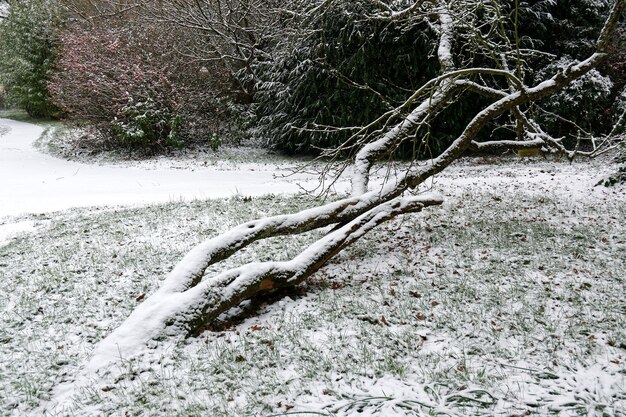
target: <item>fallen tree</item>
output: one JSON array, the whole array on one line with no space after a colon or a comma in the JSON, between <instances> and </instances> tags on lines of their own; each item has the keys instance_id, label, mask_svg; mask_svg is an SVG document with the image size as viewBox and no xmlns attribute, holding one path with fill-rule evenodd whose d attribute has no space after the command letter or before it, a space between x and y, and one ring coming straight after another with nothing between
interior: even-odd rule
<instances>
[{"instance_id":1,"label":"fallen tree","mask_svg":"<svg viewBox=\"0 0 626 417\"><path fill-rule=\"evenodd\" d=\"M440 65L440 74L415 91L404 103L390 110L369 125L357 128L354 135L339 147L325 152L323 156L332 160L347 151L353 154L351 172L352 196L297 213L254 220L204 242L187 254L166 278L159 289L135 309L127 320L96 346L91 360L84 370L89 375L104 374L121 356L127 359L141 353L151 341L193 335L220 315L248 299L303 282L322 267L327 261L377 226L399 215L416 212L443 203L439 196L415 193L422 183L443 170L467 151L541 148L546 152L567 152L571 158L579 154L594 155L606 149L606 142L585 151L567 149L562 141L547 134L532 117L529 105L559 91L597 66L605 59L614 33L626 6L626 0L615 1L599 36L595 52L583 61L571 63L535 86L525 86L523 72L524 60L537 52L532 50L524 50L500 28L509 23L493 3L493 9L479 1L415 1L403 2L405 8L395 9L392 3L376 1L381 11L371 19L418 21L425 20L436 29L440 39L435 49ZM417 161L376 190L370 186L373 166L389 157L400 144L422 139L430 122L462 94L475 93L490 99L490 103L479 110L444 152L426 161ZM204 276L207 269L256 241L283 235L293 235L330 227L323 237L287 262L253 262L210 276ZM481 142L475 140L482 129L508 112L515 124L518 139ZM493 66L463 67L453 53L458 42L492 58ZM66 388L59 390L53 402L63 402L73 391ZM489 19L481 24L482 32L473 29L486 15ZM323 13L322 4L315 9L315 13ZM341 161L341 173L349 168Z\"/></svg>"}]
</instances>

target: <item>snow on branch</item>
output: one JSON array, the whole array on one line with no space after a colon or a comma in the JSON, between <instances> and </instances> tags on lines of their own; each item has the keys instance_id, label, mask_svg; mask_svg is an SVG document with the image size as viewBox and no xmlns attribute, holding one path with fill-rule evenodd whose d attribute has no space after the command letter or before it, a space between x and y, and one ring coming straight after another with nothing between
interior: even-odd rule
<instances>
[{"instance_id":1,"label":"snow on branch","mask_svg":"<svg viewBox=\"0 0 626 417\"><path fill-rule=\"evenodd\" d=\"M352 192L354 196L367 192L371 167L391 146L395 142L409 130L418 125L435 112L438 107L450 96L454 88L454 81L449 77L445 77L440 85L406 117L376 141L362 147L355 157L354 168L352 180ZM454 25L445 1L439 1L437 13L440 22L439 39L437 54L442 72L448 72L455 69L454 61L451 50L454 37ZM428 82L421 90L427 86Z\"/></svg>"},{"instance_id":2,"label":"snow on branch","mask_svg":"<svg viewBox=\"0 0 626 417\"><path fill-rule=\"evenodd\" d=\"M416 0L410 5L404 8L399 10L395 10L389 5L382 1L378 0L370 0L370 3L380 8L384 11L371 17L376 20L392 21L396 21L408 18L413 17L425 3L428 3L428 0Z\"/></svg>"},{"instance_id":3,"label":"snow on branch","mask_svg":"<svg viewBox=\"0 0 626 417\"><path fill-rule=\"evenodd\" d=\"M98 373L121 356L128 358L138 354L145 348L147 341L160 339L168 336L188 334L198 330L204 324L253 296L279 288L297 285L305 280L338 253L362 237L377 226L401 214L421 211L423 208L440 204L444 201L437 195L422 195L413 197L399 197L387 202L379 204L338 228L334 229L290 261L250 263L218 274L213 277L205 279L187 290L176 291L170 286L167 291L159 291L140 304L123 324L98 344L86 369L91 373Z\"/></svg>"},{"instance_id":4,"label":"snow on branch","mask_svg":"<svg viewBox=\"0 0 626 417\"><path fill-rule=\"evenodd\" d=\"M491 152L505 150L512 150L533 149L542 147L545 143L544 139L537 138L532 140L526 140L522 141L510 140L493 141L481 142L472 141L470 149L474 151L483 152Z\"/></svg>"},{"instance_id":5,"label":"snow on branch","mask_svg":"<svg viewBox=\"0 0 626 417\"><path fill-rule=\"evenodd\" d=\"M90 362L84 369L83 381L106 374L120 357L128 358L141 353L150 341L193 334L205 324L249 298L304 281L339 252L382 223L396 216L443 203L440 197L429 195L410 197L401 196L408 190L416 188L426 180L444 169L470 148L525 147L550 144L558 147L558 141L547 136L535 122L525 116L520 107L555 93L600 64L605 59L608 45L626 5L626 0L615 1L598 41L596 52L582 62L572 63L554 76L528 88L509 71L494 69L467 69L455 70L451 52L454 23L447 9L449 3L442 0L432 4L441 30L437 50L443 74L422 86L397 112L385 116L383 123L402 117L401 121L392 126L386 126L379 139L357 141L356 172L353 185L357 195L297 213L256 220L239 226L220 236L208 240L191 251L167 277L161 288L136 308L124 323L98 344ZM394 182L387 182L379 190L367 192L369 173L372 165L399 141L404 140L417 124L424 123L460 89L476 90L493 99L491 103L480 109L453 142L439 155L400 174ZM208 266L225 259L254 241L275 236L301 233L330 225L337 225L334 229L289 261L251 263L221 272L212 277L203 277ZM510 110L528 128L527 141L506 141L479 143L475 141L478 134L487 124ZM508 92L484 86L474 81L463 79L480 73L501 75L512 82ZM58 389L53 402L62 404L76 392L73 386ZM427 96L419 104L414 103L423 95Z\"/></svg>"}]
</instances>

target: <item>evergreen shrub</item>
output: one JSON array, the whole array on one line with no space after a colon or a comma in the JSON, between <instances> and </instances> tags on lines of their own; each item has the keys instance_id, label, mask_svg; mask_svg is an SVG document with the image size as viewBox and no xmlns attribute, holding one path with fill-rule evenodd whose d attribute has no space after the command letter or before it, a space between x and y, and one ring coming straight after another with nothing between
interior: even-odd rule
<instances>
[{"instance_id":1,"label":"evergreen shrub","mask_svg":"<svg viewBox=\"0 0 626 417\"><path fill-rule=\"evenodd\" d=\"M58 115L58 109L51 100L47 87L56 57L58 42L55 29L61 24L59 18L55 11L54 2L42 0L19 1L15 0L10 2L6 18L0 19L0 83L4 89L4 93L0 93L5 106L14 106L24 109L32 117L54 117Z\"/></svg>"},{"instance_id":2,"label":"evergreen shrub","mask_svg":"<svg viewBox=\"0 0 626 417\"><path fill-rule=\"evenodd\" d=\"M258 135L266 140L271 148L288 153L317 153L321 148L336 147L350 137L351 131L332 129L366 125L393 106L403 102L413 90L436 73L437 65L431 54L434 34L426 25L406 28L398 24L377 21L365 18L371 10L371 3L344 0L332 3L326 11L305 30L306 35L279 45L276 61L259 63L256 101Z\"/></svg>"}]
</instances>

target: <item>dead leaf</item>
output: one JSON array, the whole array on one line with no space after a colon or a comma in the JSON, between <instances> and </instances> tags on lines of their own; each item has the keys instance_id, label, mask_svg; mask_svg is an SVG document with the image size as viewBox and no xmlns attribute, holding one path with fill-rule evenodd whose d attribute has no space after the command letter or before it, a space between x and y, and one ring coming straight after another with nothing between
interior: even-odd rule
<instances>
[{"instance_id":1,"label":"dead leaf","mask_svg":"<svg viewBox=\"0 0 626 417\"><path fill-rule=\"evenodd\" d=\"M332 282L331 285L331 289L335 290L343 288L343 285L340 283L336 282Z\"/></svg>"}]
</instances>

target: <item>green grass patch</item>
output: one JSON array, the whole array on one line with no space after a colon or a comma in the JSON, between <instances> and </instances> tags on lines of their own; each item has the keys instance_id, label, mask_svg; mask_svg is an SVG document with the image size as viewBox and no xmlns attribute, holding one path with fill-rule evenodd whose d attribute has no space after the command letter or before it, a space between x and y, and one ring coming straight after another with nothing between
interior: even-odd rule
<instances>
[{"instance_id":1,"label":"green grass patch","mask_svg":"<svg viewBox=\"0 0 626 417\"><path fill-rule=\"evenodd\" d=\"M606 201L561 201L550 195L538 197L516 191L515 195L468 194L449 199L443 207L397 219L375 231L340 256L301 288L265 303L241 306L253 310L195 338L155 344L154 355L140 362L121 358L122 377L115 381L97 381L79 395L73 409L58 414L106 414L204 416L323 415L327 416L396 415L434 416L591 415L623 416L626 402L623 380L626 343L626 305L623 299L626 270L626 203L621 199ZM178 259L195 244L241 222L274 213L291 212L316 203L312 198L265 198L169 203L140 209L108 210L78 210L33 218L43 223L41 231L18 238L0 249L0 310L4 314L0 327L0 392L0 410L7 414L27 414L49 398L55 385L73 378L95 343L117 326L147 294L153 292ZM216 270L252 260L289 259L316 236L308 234L296 237L273 239L254 245Z\"/></svg>"},{"instance_id":2,"label":"green grass patch","mask_svg":"<svg viewBox=\"0 0 626 417\"><path fill-rule=\"evenodd\" d=\"M44 126L56 126L61 125L60 121L56 119L49 119L35 118L31 116L25 111L21 109L0 109L0 118L2 118Z\"/></svg>"}]
</instances>

